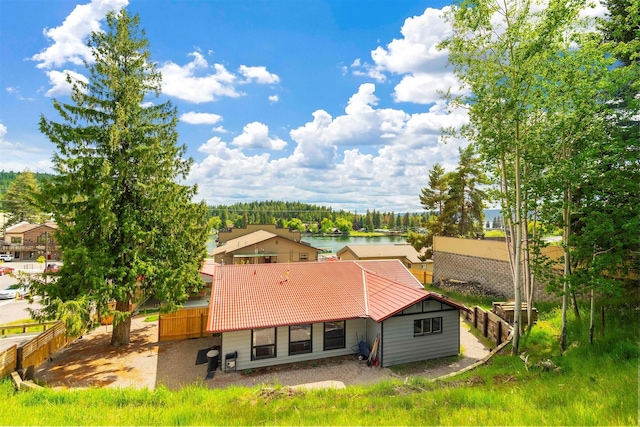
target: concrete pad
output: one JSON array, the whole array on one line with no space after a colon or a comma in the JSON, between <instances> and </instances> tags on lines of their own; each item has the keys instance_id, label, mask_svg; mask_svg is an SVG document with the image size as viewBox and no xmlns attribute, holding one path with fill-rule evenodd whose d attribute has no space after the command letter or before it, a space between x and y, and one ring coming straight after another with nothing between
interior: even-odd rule
<instances>
[{"instance_id":1,"label":"concrete pad","mask_svg":"<svg viewBox=\"0 0 640 427\"><path fill-rule=\"evenodd\" d=\"M323 381L308 383L293 386L289 387L292 389L301 390L326 389L330 388L337 389L345 389L345 384L340 381L326 380L328 381Z\"/></svg>"}]
</instances>

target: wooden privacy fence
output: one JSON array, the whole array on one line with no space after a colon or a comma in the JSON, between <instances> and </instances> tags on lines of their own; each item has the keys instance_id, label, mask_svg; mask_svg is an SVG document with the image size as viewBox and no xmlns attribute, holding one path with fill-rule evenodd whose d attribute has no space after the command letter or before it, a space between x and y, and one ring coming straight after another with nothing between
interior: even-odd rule
<instances>
[{"instance_id":1,"label":"wooden privacy fence","mask_svg":"<svg viewBox=\"0 0 640 427\"><path fill-rule=\"evenodd\" d=\"M7 376L16 369L17 351L17 346L13 344L13 346L0 353L0 378L3 378Z\"/></svg>"},{"instance_id":2,"label":"wooden privacy fence","mask_svg":"<svg viewBox=\"0 0 640 427\"><path fill-rule=\"evenodd\" d=\"M208 313L208 307L199 307L201 308L182 309L170 314L162 314L159 316L158 329L158 342L182 339L193 338L198 338L207 336L206 329L206 325Z\"/></svg>"},{"instance_id":3,"label":"wooden privacy fence","mask_svg":"<svg viewBox=\"0 0 640 427\"><path fill-rule=\"evenodd\" d=\"M35 337L30 341L18 348L18 353L16 369L20 369L32 366L37 366L61 348L67 345L69 341L67 335L65 326L62 322L58 322L55 326L43 332Z\"/></svg>"},{"instance_id":4,"label":"wooden privacy fence","mask_svg":"<svg viewBox=\"0 0 640 427\"><path fill-rule=\"evenodd\" d=\"M62 322L56 322L54 326L47 329L29 341L19 346L15 345L0 353L0 378L4 378L14 371L30 367L31 366L35 367L37 366L61 348L68 344L69 340L67 336L65 327Z\"/></svg>"},{"instance_id":5,"label":"wooden privacy fence","mask_svg":"<svg viewBox=\"0 0 640 427\"><path fill-rule=\"evenodd\" d=\"M424 285L431 284L433 280L433 272L421 269L411 268L409 270L414 276L417 279Z\"/></svg>"},{"instance_id":6,"label":"wooden privacy fence","mask_svg":"<svg viewBox=\"0 0 640 427\"><path fill-rule=\"evenodd\" d=\"M52 322L34 323L17 324L2 326L0 326L0 330L2 335L7 335L7 331L10 331L12 333L18 333L37 332L41 330L45 331L52 326L57 324L59 321L50 321ZM17 330L22 332L14 332Z\"/></svg>"},{"instance_id":7,"label":"wooden privacy fence","mask_svg":"<svg viewBox=\"0 0 640 427\"><path fill-rule=\"evenodd\" d=\"M490 311L485 311L477 306L470 311L463 311L462 316L477 329L482 332L483 336L489 339L497 345L499 345L503 342L506 341L511 331L511 327L509 323Z\"/></svg>"}]
</instances>

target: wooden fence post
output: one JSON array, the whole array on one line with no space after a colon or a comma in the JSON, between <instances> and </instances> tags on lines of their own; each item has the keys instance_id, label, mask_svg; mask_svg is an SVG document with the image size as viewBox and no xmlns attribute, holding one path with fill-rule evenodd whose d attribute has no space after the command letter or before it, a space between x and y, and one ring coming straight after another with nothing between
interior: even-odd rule
<instances>
[{"instance_id":1,"label":"wooden fence post","mask_svg":"<svg viewBox=\"0 0 640 427\"><path fill-rule=\"evenodd\" d=\"M16 357L16 371L22 369L23 365L23 347L21 346L17 348Z\"/></svg>"},{"instance_id":2,"label":"wooden fence post","mask_svg":"<svg viewBox=\"0 0 640 427\"><path fill-rule=\"evenodd\" d=\"M483 336L486 337L488 336L488 325L489 319L488 312L484 311L483 310L484 317L483 332Z\"/></svg>"},{"instance_id":3,"label":"wooden fence post","mask_svg":"<svg viewBox=\"0 0 640 427\"><path fill-rule=\"evenodd\" d=\"M477 311L478 307L476 305L474 308L473 317L474 315L473 320L474 328L478 329L477 328Z\"/></svg>"},{"instance_id":4,"label":"wooden fence post","mask_svg":"<svg viewBox=\"0 0 640 427\"><path fill-rule=\"evenodd\" d=\"M200 313L200 335L198 336L203 337L204 337L204 332L203 328L204 324L204 313Z\"/></svg>"},{"instance_id":5,"label":"wooden fence post","mask_svg":"<svg viewBox=\"0 0 640 427\"><path fill-rule=\"evenodd\" d=\"M500 320L498 321L497 330L497 336L496 345L499 346L502 342L502 321Z\"/></svg>"}]
</instances>

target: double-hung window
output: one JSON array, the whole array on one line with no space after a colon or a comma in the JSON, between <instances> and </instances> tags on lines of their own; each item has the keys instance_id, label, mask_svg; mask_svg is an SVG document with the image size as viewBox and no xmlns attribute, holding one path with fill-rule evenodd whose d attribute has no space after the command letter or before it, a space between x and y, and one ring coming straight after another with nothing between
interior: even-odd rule
<instances>
[{"instance_id":1,"label":"double-hung window","mask_svg":"<svg viewBox=\"0 0 640 427\"><path fill-rule=\"evenodd\" d=\"M263 329L252 329L252 360L256 360L276 357L276 328L267 328Z\"/></svg>"},{"instance_id":2,"label":"double-hung window","mask_svg":"<svg viewBox=\"0 0 640 427\"><path fill-rule=\"evenodd\" d=\"M293 325L289 327L289 355L303 354L312 352L312 324L304 324L302 325Z\"/></svg>"},{"instance_id":3,"label":"double-hung window","mask_svg":"<svg viewBox=\"0 0 640 427\"><path fill-rule=\"evenodd\" d=\"M345 348L345 331L346 321L336 321L334 322L326 322L324 325L324 351Z\"/></svg>"},{"instance_id":4,"label":"double-hung window","mask_svg":"<svg viewBox=\"0 0 640 427\"><path fill-rule=\"evenodd\" d=\"M435 317L433 318L414 320L414 336L419 336L442 333L442 317Z\"/></svg>"}]
</instances>

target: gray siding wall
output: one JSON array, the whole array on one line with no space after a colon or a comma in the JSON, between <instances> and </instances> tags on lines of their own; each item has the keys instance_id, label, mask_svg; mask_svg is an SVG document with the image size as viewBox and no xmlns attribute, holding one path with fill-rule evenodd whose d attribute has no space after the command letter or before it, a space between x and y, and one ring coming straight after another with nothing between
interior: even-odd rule
<instances>
[{"instance_id":1,"label":"gray siding wall","mask_svg":"<svg viewBox=\"0 0 640 427\"><path fill-rule=\"evenodd\" d=\"M394 316L384 321L382 327L382 366L386 367L400 364L460 354L460 318L459 309L442 311L433 311L416 314L409 314ZM430 318L442 316L442 333L422 336L414 337L414 320Z\"/></svg>"},{"instance_id":2,"label":"gray siding wall","mask_svg":"<svg viewBox=\"0 0 640 427\"><path fill-rule=\"evenodd\" d=\"M382 324L376 322L369 318L366 321L366 341L369 345L370 349L375 339L376 335L382 333Z\"/></svg>"},{"instance_id":3,"label":"gray siding wall","mask_svg":"<svg viewBox=\"0 0 640 427\"><path fill-rule=\"evenodd\" d=\"M276 333L276 357L251 361L251 330L228 332L222 333L221 356L221 366L224 371L226 364L225 355L237 351L236 370L242 370L270 366L288 363L293 363L351 354L356 354L352 348L357 344L356 335L360 337L366 335L367 319L346 320L345 343L345 348L327 351L323 351L323 323L317 323L312 325L312 353L289 356L289 326L278 327Z\"/></svg>"}]
</instances>

